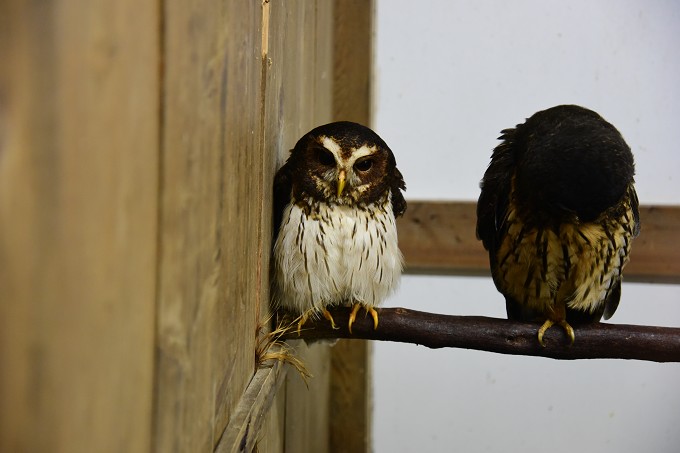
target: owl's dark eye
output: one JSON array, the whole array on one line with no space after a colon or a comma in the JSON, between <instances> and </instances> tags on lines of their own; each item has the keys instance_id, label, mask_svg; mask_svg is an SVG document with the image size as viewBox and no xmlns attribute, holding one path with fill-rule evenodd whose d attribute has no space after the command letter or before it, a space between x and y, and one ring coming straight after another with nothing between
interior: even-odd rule
<instances>
[{"instance_id":1,"label":"owl's dark eye","mask_svg":"<svg viewBox=\"0 0 680 453\"><path fill-rule=\"evenodd\" d=\"M369 170L372 167L373 163L373 159L368 159L361 160L356 162L354 166L355 169L361 172L365 172Z\"/></svg>"},{"instance_id":2,"label":"owl's dark eye","mask_svg":"<svg viewBox=\"0 0 680 453\"><path fill-rule=\"evenodd\" d=\"M335 160L334 155L330 152L324 149L318 149L317 153L318 161L318 162L324 166L335 166Z\"/></svg>"}]
</instances>

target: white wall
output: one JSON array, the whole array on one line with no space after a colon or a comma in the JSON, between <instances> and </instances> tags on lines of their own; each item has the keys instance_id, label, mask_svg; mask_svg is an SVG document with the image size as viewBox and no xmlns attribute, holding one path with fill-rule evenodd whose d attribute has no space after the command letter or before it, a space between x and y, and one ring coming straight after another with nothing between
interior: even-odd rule
<instances>
[{"instance_id":1,"label":"white wall","mask_svg":"<svg viewBox=\"0 0 680 453\"><path fill-rule=\"evenodd\" d=\"M620 130L635 153L638 195L642 204L680 204L680 6L680 2L666 1L581 0L577 1L416 1L377 0L375 129L391 146L407 182L409 199L477 199L478 185L501 129L514 126L538 110L562 103L576 103L596 110ZM376 342L374 372L374 444L376 452L518 451L531 452L680 452L680 365L606 360L567 362L463 350L431 350L418 346ZM385 304L450 314L504 316L504 302L489 278L405 276L399 293ZM680 287L676 285L649 285L626 282L621 304L612 322L680 326Z\"/></svg>"}]
</instances>

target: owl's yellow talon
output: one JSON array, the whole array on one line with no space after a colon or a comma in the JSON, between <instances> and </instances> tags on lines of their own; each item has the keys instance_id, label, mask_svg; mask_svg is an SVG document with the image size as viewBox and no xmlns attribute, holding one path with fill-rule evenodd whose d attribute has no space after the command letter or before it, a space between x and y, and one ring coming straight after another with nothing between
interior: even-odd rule
<instances>
[{"instance_id":1,"label":"owl's yellow talon","mask_svg":"<svg viewBox=\"0 0 680 453\"><path fill-rule=\"evenodd\" d=\"M355 304L354 304L351 312L349 316L348 329L350 334L352 334L352 326L356 318L356 316L361 307L361 304L357 303Z\"/></svg>"},{"instance_id":2,"label":"owl's yellow talon","mask_svg":"<svg viewBox=\"0 0 680 453\"><path fill-rule=\"evenodd\" d=\"M575 334L573 328L565 321L567 320L564 320L558 323L560 324L558 325L562 326L570 339L570 345L573 345L575 341Z\"/></svg>"},{"instance_id":3,"label":"owl's yellow talon","mask_svg":"<svg viewBox=\"0 0 680 453\"><path fill-rule=\"evenodd\" d=\"M367 313L370 313L373 319L374 331L378 326L378 314L376 310L371 306L366 305L361 303L355 303L350 314L349 319L348 328L351 335L352 333L352 326L356 319L357 314L361 308L365 309Z\"/></svg>"},{"instance_id":4,"label":"owl's yellow talon","mask_svg":"<svg viewBox=\"0 0 680 453\"><path fill-rule=\"evenodd\" d=\"M555 323L551 320L549 319L544 322L544 324L539 328L538 333L538 340L541 346L545 348L545 344L543 340L544 333Z\"/></svg>"},{"instance_id":5,"label":"owl's yellow talon","mask_svg":"<svg viewBox=\"0 0 680 453\"><path fill-rule=\"evenodd\" d=\"M552 320L548 319L543 324L538 331L538 340L541 346L545 348L545 344L543 340L543 337L546 331L551 327L556 324L562 326L570 340L570 344L573 344L575 340L575 334L573 328L568 324L566 320L558 321L557 323Z\"/></svg>"},{"instance_id":6,"label":"owl's yellow talon","mask_svg":"<svg viewBox=\"0 0 680 453\"><path fill-rule=\"evenodd\" d=\"M297 324L297 331L298 337L299 337L301 333L301 329L302 325L304 325L309 318L311 313L311 311L305 311L299 318L299 320Z\"/></svg>"},{"instance_id":7,"label":"owl's yellow talon","mask_svg":"<svg viewBox=\"0 0 680 453\"><path fill-rule=\"evenodd\" d=\"M332 329L337 330L339 329L336 325L333 318L331 314L327 309L323 309L322 313L325 318L329 321L330 321Z\"/></svg>"},{"instance_id":8,"label":"owl's yellow talon","mask_svg":"<svg viewBox=\"0 0 680 453\"><path fill-rule=\"evenodd\" d=\"M378 326L378 314L376 310L372 307L368 308L367 309L367 310L371 315L373 319L374 323L374 330L376 330Z\"/></svg>"}]
</instances>

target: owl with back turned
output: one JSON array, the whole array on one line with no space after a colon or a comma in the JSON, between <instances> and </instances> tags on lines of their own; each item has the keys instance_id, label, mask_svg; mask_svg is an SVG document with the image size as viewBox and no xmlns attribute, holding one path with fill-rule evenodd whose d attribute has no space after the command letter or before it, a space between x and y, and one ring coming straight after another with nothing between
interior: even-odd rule
<instances>
[{"instance_id":1,"label":"owl with back turned","mask_svg":"<svg viewBox=\"0 0 680 453\"><path fill-rule=\"evenodd\" d=\"M634 186L634 160L630 149L617 129L593 111L574 105L561 105L536 113L513 129L502 130L501 143L494 149L490 164L483 177L477 208L477 235L489 253L492 276L497 289L505 295L508 319L543 323L538 331L538 342L544 346L543 335L553 324L561 325L573 344L575 335L571 324L592 323L611 318L618 306L621 294L622 271L628 262L632 239L638 235L640 227L637 196Z\"/></svg>"},{"instance_id":2,"label":"owl with back turned","mask_svg":"<svg viewBox=\"0 0 680 453\"><path fill-rule=\"evenodd\" d=\"M300 138L286 162L277 172L274 181L274 241L272 290L274 305L299 316L298 331L307 319L323 316L336 328L328 307L339 305L352 306L348 327L350 332L359 310L363 309L372 316L375 329L378 325L378 314L375 309L397 288L403 266L403 259L398 246L395 218L405 213L406 205L402 192L405 188L403 177L397 168L393 153L383 140L371 129L356 123L342 121L319 126Z\"/></svg>"}]
</instances>

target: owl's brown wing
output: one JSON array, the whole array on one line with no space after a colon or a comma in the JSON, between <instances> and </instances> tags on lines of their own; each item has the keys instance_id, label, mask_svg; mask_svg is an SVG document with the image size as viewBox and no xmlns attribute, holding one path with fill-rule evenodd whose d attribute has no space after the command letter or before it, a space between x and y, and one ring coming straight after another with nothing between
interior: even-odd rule
<instances>
[{"instance_id":1,"label":"owl's brown wing","mask_svg":"<svg viewBox=\"0 0 680 453\"><path fill-rule=\"evenodd\" d=\"M601 318L607 320L611 318L618 307L621 295L621 276L619 272L619 276L613 284L611 289L605 301L600 318L596 320L597 322ZM634 217L630 221L631 223L627 227L631 233L633 238L637 237L640 231L639 206L639 201L635 190L632 183L627 192L628 204L629 202ZM628 248L628 253L631 251Z\"/></svg>"},{"instance_id":2,"label":"owl's brown wing","mask_svg":"<svg viewBox=\"0 0 680 453\"><path fill-rule=\"evenodd\" d=\"M284 166L279 169L275 175L273 187L273 241L276 241L281 224L284 210L291 200L292 182L289 163L287 162Z\"/></svg>"},{"instance_id":3,"label":"owl's brown wing","mask_svg":"<svg viewBox=\"0 0 680 453\"><path fill-rule=\"evenodd\" d=\"M402 175L400 171L394 166L394 176L390 185L391 192L392 198L392 207L395 218L403 215L407 207L407 204L403 195L402 191L406 189L405 183Z\"/></svg>"},{"instance_id":4,"label":"owl's brown wing","mask_svg":"<svg viewBox=\"0 0 680 453\"><path fill-rule=\"evenodd\" d=\"M639 201L636 191L631 184L628 195L630 199L631 208L633 213L633 237L635 238L639 235L640 231Z\"/></svg>"},{"instance_id":5,"label":"owl's brown wing","mask_svg":"<svg viewBox=\"0 0 680 453\"><path fill-rule=\"evenodd\" d=\"M514 134L514 129L503 130L501 137L504 141L494 149L491 161L480 184L481 190L477 205L477 215L476 236L482 241L484 246L489 252L492 275L496 273L496 255L507 229L505 223L510 198L511 180L515 170L515 162L512 150Z\"/></svg>"},{"instance_id":6,"label":"owl's brown wing","mask_svg":"<svg viewBox=\"0 0 680 453\"><path fill-rule=\"evenodd\" d=\"M532 319L536 313L527 312L526 308L505 293L500 283L499 267L497 258L498 250L507 231L506 218L510 200L512 187L512 176L515 171L515 157L512 149L514 145L515 129L505 129L499 138L504 141L494 149L491 161L480 184L481 190L477 205L477 215L476 236L482 241L485 248L489 253L490 269L495 286L506 298L506 311L509 319Z\"/></svg>"}]
</instances>

